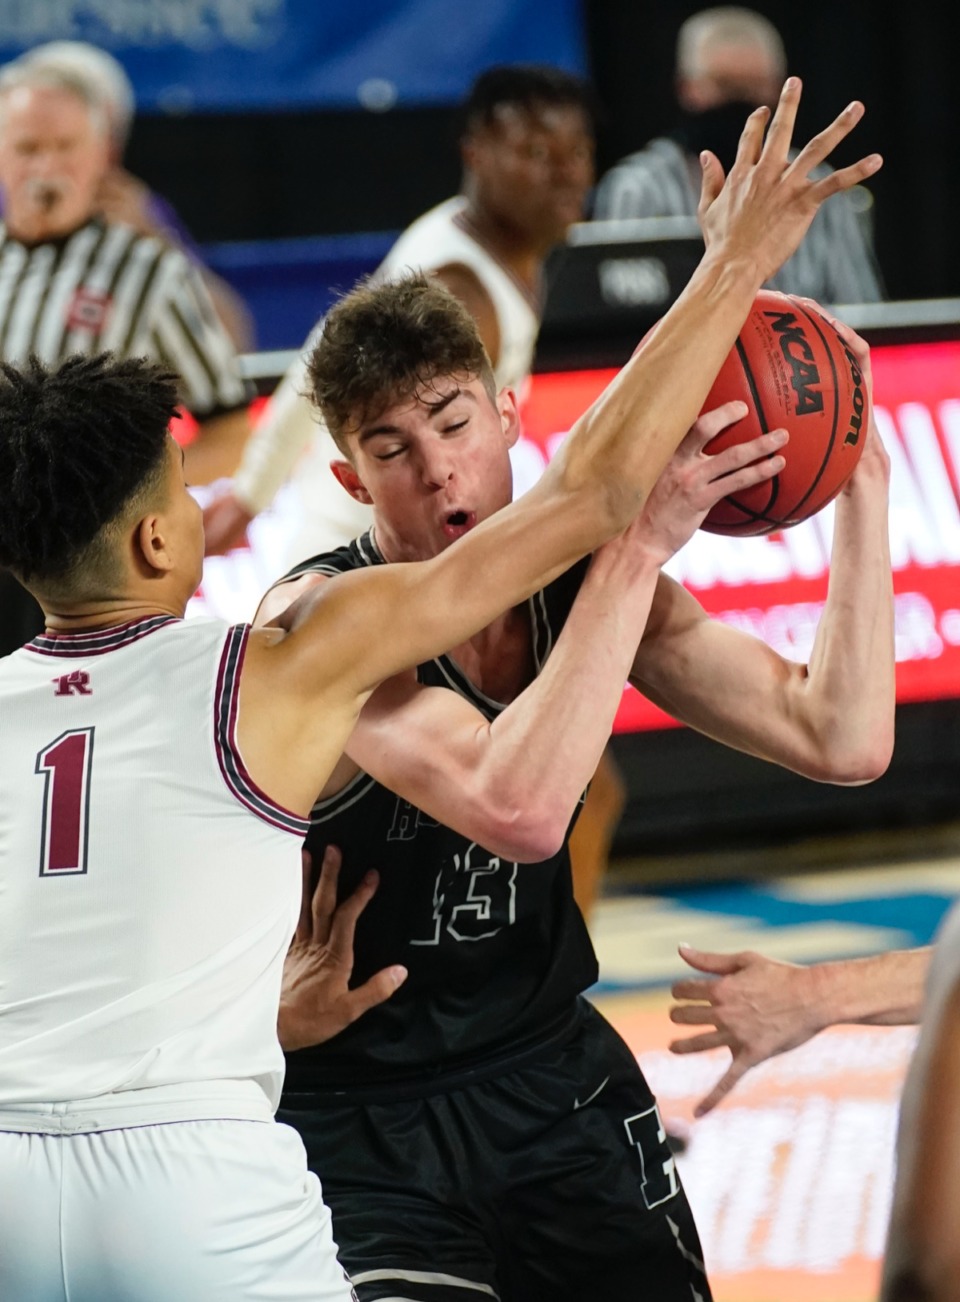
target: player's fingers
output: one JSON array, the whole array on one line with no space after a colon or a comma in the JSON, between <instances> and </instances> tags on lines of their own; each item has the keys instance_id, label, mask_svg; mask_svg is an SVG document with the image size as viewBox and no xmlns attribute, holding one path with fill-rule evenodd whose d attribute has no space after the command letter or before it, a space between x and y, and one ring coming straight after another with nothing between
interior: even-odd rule
<instances>
[{"instance_id":1,"label":"player's fingers","mask_svg":"<svg viewBox=\"0 0 960 1302\"><path fill-rule=\"evenodd\" d=\"M720 1103L730 1092L746 1072L750 1064L735 1059L727 1071L714 1087L694 1108L694 1116L699 1118L705 1115Z\"/></svg>"},{"instance_id":2,"label":"player's fingers","mask_svg":"<svg viewBox=\"0 0 960 1302\"><path fill-rule=\"evenodd\" d=\"M352 967L354 936L357 921L379 886L379 874L374 870L369 870L349 897L340 904L333 917L330 928L328 946L332 957L338 961L347 961Z\"/></svg>"},{"instance_id":3,"label":"player's fingers","mask_svg":"<svg viewBox=\"0 0 960 1302\"><path fill-rule=\"evenodd\" d=\"M722 953L702 951L682 942L678 947L678 951L682 959L692 967L702 971L719 975L729 974L738 970L743 966L745 956L741 953Z\"/></svg>"},{"instance_id":4,"label":"player's fingers","mask_svg":"<svg viewBox=\"0 0 960 1302\"><path fill-rule=\"evenodd\" d=\"M313 938L316 943L326 943L330 935L331 921L337 908L337 886L342 857L340 849L329 844L324 850L319 879L313 895L312 906L312 918Z\"/></svg>"},{"instance_id":5,"label":"player's fingers","mask_svg":"<svg viewBox=\"0 0 960 1302\"><path fill-rule=\"evenodd\" d=\"M301 851L301 871L302 879L300 912L294 940L303 941L308 940L311 934L312 898L312 855L304 847Z\"/></svg>"},{"instance_id":6,"label":"player's fingers","mask_svg":"<svg viewBox=\"0 0 960 1302\"><path fill-rule=\"evenodd\" d=\"M728 472L711 480L704 504L708 508L723 498L739 492L771 479L786 467L786 459L780 455L768 455L740 469Z\"/></svg>"},{"instance_id":7,"label":"player's fingers","mask_svg":"<svg viewBox=\"0 0 960 1302\"><path fill-rule=\"evenodd\" d=\"M786 166L791 145L801 91L801 83L798 77L792 76L786 79L782 88L775 111L767 129L760 157L779 171Z\"/></svg>"},{"instance_id":8,"label":"player's fingers","mask_svg":"<svg viewBox=\"0 0 960 1302\"><path fill-rule=\"evenodd\" d=\"M679 980L672 985L671 992L674 999L691 1001L710 1002L711 993L717 982L712 977L710 980Z\"/></svg>"},{"instance_id":9,"label":"player's fingers","mask_svg":"<svg viewBox=\"0 0 960 1302\"><path fill-rule=\"evenodd\" d=\"M708 443L726 428L744 418L748 412L748 405L741 400L731 400L700 415L685 437L684 442L699 451Z\"/></svg>"},{"instance_id":10,"label":"player's fingers","mask_svg":"<svg viewBox=\"0 0 960 1302\"><path fill-rule=\"evenodd\" d=\"M739 140L734 166L756 165L764 150L764 135L770 116L770 109L765 106L760 106L752 111L747 118Z\"/></svg>"},{"instance_id":11,"label":"player's fingers","mask_svg":"<svg viewBox=\"0 0 960 1302\"><path fill-rule=\"evenodd\" d=\"M407 969L400 965L393 965L376 973L360 986L348 992L343 1004L350 1022L354 1021L369 1010L389 999L406 979L408 974Z\"/></svg>"},{"instance_id":12,"label":"player's fingers","mask_svg":"<svg viewBox=\"0 0 960 1302\"><path fill-rule=\"evenodd\" d=\"M865 110L861 101L851 101L829 125L812 137L791 162L788 170L791 175L807 177L820 163L824 162L837 145L850 133L863 117ZM825 180L831 183L823 190L824 194L831 194L840 189L848 188L853 182L834 184L834 178L840 177L843 171L851 171L850 167L833 171L828 176L814 183L815 189L821 189ZM865 160L851 166L855 172L861 168ZM869 158L879 158L876 154Z\"/></svg>"},{"instance_id":13,"label":"player's fingers","mask_svg":"<svg viewBox=\"0 0 960 1302\"><path fill-rule=\"evenodd\" d=\"M702 220L704 214L717 197L724 184L725 178L724 169L715 155L709 151L703 151L700 156L701 170L701 191L698 203L698 219Z\"/></svg>"},{"instance_id":14,"label":"player's fingers","mask_svg":"<svg viewBox=\"0 0 960 1302\"><path fill-rule=\"evenodd\" d=\"M702 1052L722 1047L729 1047L730 1042L727 1034L719 1030L708 1032L673 1040L668 1045L670 1052L679 1055Z\"/></svg>"},{"instance_id":15,"label":"player's fingers","mask_svg":"<svg viewBox=\"0 0 960 1302\"><path fill-rule=\"evenodd\" d=\"M717 1011L711 1004L692 1004L672 1005L669 1011L669 1018L674 1024L691 1025L716 1025Z\"/></svg>"},{"instance_id":16,"label":"player's fingers","mask_svg":"<svg viewBox=\"0 0 960 1302\"><path fill-rule=\"evenodd\" d=\"M790 440L786 429L778 428L741 443L736 443L716 453L708 453L711 480L716 480L740 470L756 462L775 456Z\"/></svg>"}]
</instances>

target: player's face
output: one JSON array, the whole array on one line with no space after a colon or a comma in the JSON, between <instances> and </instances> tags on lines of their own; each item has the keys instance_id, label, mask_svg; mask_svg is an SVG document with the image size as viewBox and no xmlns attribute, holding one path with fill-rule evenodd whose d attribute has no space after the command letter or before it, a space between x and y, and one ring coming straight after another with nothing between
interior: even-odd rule
<instances>
[{"instance_id":1,"label":"player's face","mask_svg":"<svg viewBox=\"0 0 960 1302\"><path fill-rule=\"evenodd\" d=\"M14 235L32 241L54 238L81 226L96 210L96 195L108 167L108 139L105 127L78 96L59 89L18 87L0 99L0 185L4 191L5 219Z\"/></svg>"},{"instance_id":2,"label":"player's face","mask_svg":"<svg viewBox=\"0 0 960 1302\"><path fill-rule=\"evenodd\" d=\"M492 125L477 130L465 146L465 159L476 180L476 202L498 219L544 250L563 240L570 225L582 218L587 195L594 180L594 139L585 115L577 106L542 106L532 111L503 106Z\"/></svg>"},{"instance_id":3,"label":"player's face","mask_svg":"<svg viewBox=\"0 0 960 1302\"><path fill-rule=\"evenodd\" d=\"M355 485L347 485L357 498L373 503L377 541L386 558L394 561L429 559L512 500L512 483L509 449L520 433L514 394L505 389L493 401L479 379L441 377L411 400L402 401L359 428L350 437Z\"/></svg>"}]
</instances>

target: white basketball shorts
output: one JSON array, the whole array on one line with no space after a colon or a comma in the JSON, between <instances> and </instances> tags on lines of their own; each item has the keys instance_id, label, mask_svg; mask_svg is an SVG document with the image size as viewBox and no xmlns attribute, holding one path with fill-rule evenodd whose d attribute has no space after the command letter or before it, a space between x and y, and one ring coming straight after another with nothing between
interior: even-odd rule
<instances>
[{"instance_id":1,"label":"white basketball shorts","mask_svg":"<svg viewBox=\"0 0 960 1302\"><path fill-rule=\"evenodd\" d=\"M317 1177L308 1171L302 1142L293 1130L282 1124L234 1120L206 1120L134 1127L74 1135L0 1132L0 1299L9 1302L251 1302L355 1302L355 1295L338 1262L330 1218Z\"/></svg>"}]
</instances>

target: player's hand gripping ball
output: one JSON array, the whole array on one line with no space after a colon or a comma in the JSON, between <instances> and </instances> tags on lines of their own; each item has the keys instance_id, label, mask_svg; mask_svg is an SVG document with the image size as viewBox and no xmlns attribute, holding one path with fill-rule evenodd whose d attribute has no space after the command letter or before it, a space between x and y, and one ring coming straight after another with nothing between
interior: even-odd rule
<instances>
[{"instance_id":1,"label":"player's hand gripping ball","mask_svg":"<svg viewBox=\"0 0 960 1302\"><path fill-rule=\"evenodd\" d=\"M704 450L711 454L774 429L787 428L791 439L781 452L787 464L773 479L724 498L711 509L700 527L711 532L730 535L759 535L790 527L817 513L840 492L859 460L865 438L866 394L858 362L825 316L794 297L764 289L758 295L736 343L722 367L704 405L704 412L736 398L746 403L749 414L717 435Z\"/></svg>"}]
</instances>

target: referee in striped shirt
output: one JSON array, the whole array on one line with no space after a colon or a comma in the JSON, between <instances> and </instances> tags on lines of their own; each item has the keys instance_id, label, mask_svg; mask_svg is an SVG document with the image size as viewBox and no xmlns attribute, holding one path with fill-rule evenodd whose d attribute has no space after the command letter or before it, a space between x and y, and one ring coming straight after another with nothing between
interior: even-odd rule
<instances>
[{"instance_id":1,"label":"referee in striped shirt","mask_svg":"<svg viewBox=\"0 0 960 1302\"><path fill-rule=\"evenodd\" d=\"M247 404L250 394L239 372L237 356L195 268L181 251L99 215L95 198L110 164L108 118L86 82L67 70L10 63L0 74L0 186L3 190L4 220L0 227L0 360L21 365L32 353L50 365L70 355L111 351L120 356L145 356L165 364L180 376L182 404L198 421L198 435L185 451L188 482L200 485L234 473L249 431ZM5 575L0 590L0 653L12 650L35 633L38 607Z\"/></svg>"},{"instance_id":2,"label":"referee in striped shirt","mask_svg":"<svg viewBox=\"0 0 960 1302\"><path fill-rule=\"evenodd\" d=\"M711 149L727 170L732 165L745 118L756 106L776 104L787 71L786 56L779 32L765 16L739 6L721 6L696 12L682 24L677 39L675 84L681 118L673 134L652 139L644 149L621 160L604 175L597 188L591 214L596 221L696 215L701 185L700 150ZM825 304L876 302L885 297L868 230L869 194L863 186L831 197L818 211L800 247L769 283L770 288L815 299ZM824 164L812 175L827 175L831 169Z\"/></svg>"}]
</instances>

